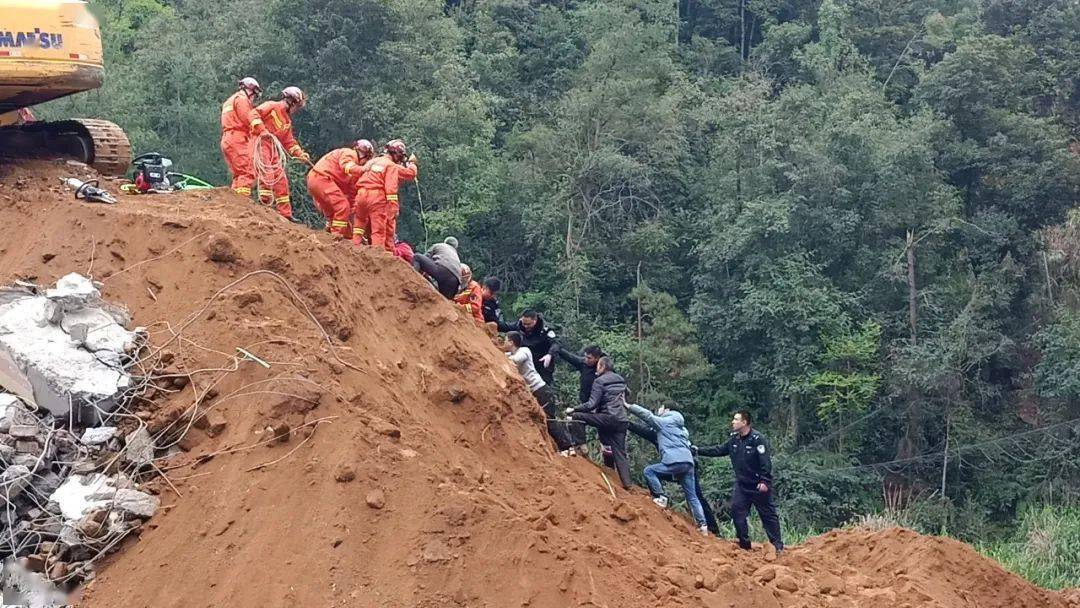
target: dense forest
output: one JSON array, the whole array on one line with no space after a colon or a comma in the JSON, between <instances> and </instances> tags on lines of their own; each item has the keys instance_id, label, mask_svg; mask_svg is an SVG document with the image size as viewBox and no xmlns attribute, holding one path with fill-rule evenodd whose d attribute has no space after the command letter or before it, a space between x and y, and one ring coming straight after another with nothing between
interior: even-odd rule
<instances>
[{"instance_id":1,"label":"dense forest","mask_svg":"<svg viewBox=\"0 0 1080 608\"><path fill-rule=\"evenodd\" d=\"M571 349L594 341L614 355L643 405L676 404L686 413L699 445L724 438L733 408L748 407L777 448L781 510L789 530L819 530L873 517L979 542L1023 543L1037 528L1052 538L1039 583L1076 585L1080 523L1080 215L1080 4L1072 0L266 0L98 0L90 2L102 20L109 74L104 89L52 104L43 113L108 117L127 129L137 150L168 153L187 172L225 184L218 143L220 105L243 75L257 76L269 94L298 84L312 99L296 120L299 141L315 155L361 137L406 140L421 159L422 179L402 195L403 237L419 246L453 233L477 275L502 278L508 315L533 307L543 312ZM708 495L721 500L731 479L727 462L710 461L704 477ZM321 223L296 178L294 195L305 201L301 216L315 226ZM567 402L576 395L576 379L564 370L559 389ZM638 463L652 456L639 446Z\"/></svg>"}]
</instances>

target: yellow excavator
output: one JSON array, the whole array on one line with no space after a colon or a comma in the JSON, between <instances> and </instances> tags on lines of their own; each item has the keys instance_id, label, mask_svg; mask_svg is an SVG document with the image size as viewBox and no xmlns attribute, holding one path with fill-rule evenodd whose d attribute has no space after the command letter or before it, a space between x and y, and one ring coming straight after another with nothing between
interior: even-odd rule
<instances>
[{"instance_id":1,"label":"yellow excavator","mask_svg":"<svg viewBox=\"0 0 1080 608\"><path fill-rule=\"evenodd\" d=\"M130 143L124 131L113 122L91 119L74 119L51 122L35 121L29 109L36 104L101 87L104 73L102 41L98 23L83 0L0 0L0 156L31 157L66 157L90 164L103 174L122 175L131 163Z\"/></svg>"}]
</instances>

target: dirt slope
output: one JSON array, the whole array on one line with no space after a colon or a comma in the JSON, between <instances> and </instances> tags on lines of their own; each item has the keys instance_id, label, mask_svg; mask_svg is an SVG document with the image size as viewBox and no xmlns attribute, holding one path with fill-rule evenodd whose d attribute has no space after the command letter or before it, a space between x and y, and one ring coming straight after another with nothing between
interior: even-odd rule
<instances>
[{"instance_id":1,"label":"dirt slope","mask_svg":"<svg viewBox=\"0 0 1080 608\"><path fill-rule=\"evenodd\" d=\"M482 333L402 263L380 252L362 251L299 227L224 191L123 198L116 207L75 203L56 178L74 172L67 164L0 165L0 283L27 277L46 283L70 271L91 272L107 298L127 304L138 323L150 327L168 371L185 379L162 387L141 414L157 430L175 419L185 429L195 403L211 424L195 424L182 443L190 451L162 464L182 496L160 484L163 510L87 589L82 607L270 607L283 606L557 608L572 606L650 607L671 606L744 607L1067 608L1066 600L1025 583L958 543L901 531L832 533L789 551L779 563L768 562L765 552L741 553L729 542L699 537L685 519L656 510L644 492L610 494L597 468L584 460L557 458L545 438L533 401L511 366ZM233 359L237 347L246 348L271 366ZM291 428L287 442L268 441Z\"/></svg>"}]
</instances>

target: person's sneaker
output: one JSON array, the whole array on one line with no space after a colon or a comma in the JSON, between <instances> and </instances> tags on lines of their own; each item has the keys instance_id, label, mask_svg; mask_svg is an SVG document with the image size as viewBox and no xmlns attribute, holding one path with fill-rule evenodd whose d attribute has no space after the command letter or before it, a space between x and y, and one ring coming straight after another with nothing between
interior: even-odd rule
<instances>
[{"instance_id":1,"label":"person's sneaker","mask_svg":"<svg viewBox=\"0 0 1080 608\"><path fill-rule=\"evenodd\" d=\"M663 509L667 508L669 502L667 496L659 496L652 499L654 503L658 506Z\"/></svg>"},{"instance_id":2,"label":"person's sneaker","mask_svg":"<svg viewBox=\"0 0 1080 608\"><path fill-rule=\"evenodd\" d=\"M698 530L702 535L706 537L710 535L707 525L703 525L698 528Z\"/></svg>"}]
</instances>

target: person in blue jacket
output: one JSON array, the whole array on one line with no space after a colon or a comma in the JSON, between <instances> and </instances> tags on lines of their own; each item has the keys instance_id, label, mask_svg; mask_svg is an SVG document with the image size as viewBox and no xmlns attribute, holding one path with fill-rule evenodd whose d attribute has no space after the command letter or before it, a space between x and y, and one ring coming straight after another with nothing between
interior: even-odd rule
<instances>
[{"instance_id":1,"label":"person in blue jacket","mask_svg":"<svg viewBox=\"0 0 1080 608\"><path fill-rule=\"evenodd\" d=\"M627 407L631 413L657 431L657 445L661 458L660 462L646 466L643 473L655 503L663 509L669 505L669 498L665 494L659 477L674 477L680 484L698 529L704 536L709 534L706 519L696 491L694 458L691 449L690 436L683 417L679 412L662 406L658 408L655 414L637 404L628 404Z\"/></svg>"}]
</instances>

